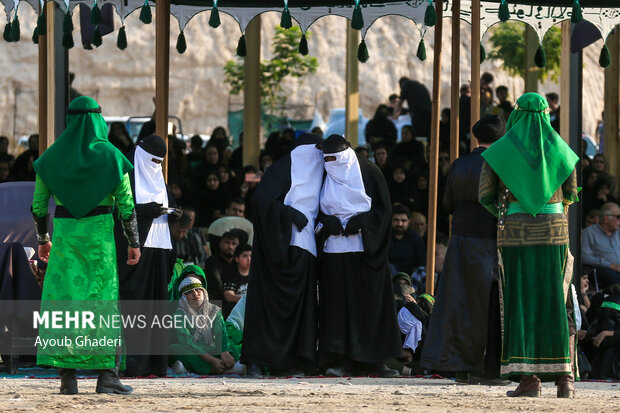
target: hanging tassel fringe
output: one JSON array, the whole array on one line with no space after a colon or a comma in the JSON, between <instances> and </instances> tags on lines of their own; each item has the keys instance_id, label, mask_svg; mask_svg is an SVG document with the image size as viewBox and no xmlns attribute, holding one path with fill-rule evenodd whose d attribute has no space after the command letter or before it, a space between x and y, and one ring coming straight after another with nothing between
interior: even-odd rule
<instances>
[{"instance_id":1,"label":"hanging tassel fringe","mask_svg":"<svg viewBox=\"0 0 620 413\"><path fill-rule=\"evenodd\" d=\"M606 44L605 43L603 47L601 50L599 60L599 64L602 68L606 68L610 66L611 62L610 52Z\"/></svg>"},{"instance_id":2,"label":"hanging tassel fringe","mask_svg":"<svg viewBox=\"0 0 620 413\"><path fill-rule=\"evenodd\" d=\"M179 54L183 54L186 51L187 47L186 39L183 31L182 29L177 39L176 48L176 49Z\"/></svg>"},{"instance_id":3,"label":"hanging tassel fringe","mask_svg":"<svg viewBox=\"0 0 620 413\"><path fill-rule=\"evenodd\" d=\"M142 7L141 8L139 19L145 24L150 24L152 21L152 15L148 0L146 0Z\"/></svg>"},{"instance_id":4,"label":"hanging tassel fringe","mask_svg":"<svg viewBox=\"0 0 620 413\"><path fill-rule=\"evenodd\" d=\"M36 28L38 35L45 35L47 30L46 29L46 16L45 12L43 12L38 16L37 20L37 24Z\"/></svg>"},{"instance_id":5,"label":"hanging tassel fringe","mask_svg":"<svg viewBox=\"0 0 620 413\"><path fill-rule=\"evenodd\" d=\"M358 2L355 7L354 9L352 18L351 23L351 27L356 30L360 30L364 27L364 22L361 7Z\"/></svg>"},{"instance_id":6,"label":"hanging tassel fringe","mask_svg":"<svg viewBox=\"0 0 620 413\"><path fill-rule=\"evenodd\" d=\"M280 25L282 28L289 29L292 27L292 19L290 13L290 12L287 6L285 6L281 16L281 20Z\"/></svg>"},{"instance_id":7,"label":"hanging tassel fringe","mask_svg":"<svg viewBox=\"0 0 620 413\"><path fill-rule=\"evenodd\" d=\"M66 49L70 49L74 47L74 41L72 35L72 33L68 32L70 33L63 33L62 42L63 47Z\"/></svg>"},{"instance_id":8,"label":"hanging tassel fringe","mask_svg":"<svg viewBox=\"0 0 620 413\"><path fill-rule=\"evenodd\" d=\"M542 68L546 67L546 54L544 49L541 44L539 46L534 57L534 61L537 67Z\"/></svg>"},{"instance_id":9,"label":"hanging tassel fringe","mask_svg":"<svg viewBox=\"0 0 620 413\"><path fill-rule=\"evenodd\" d=\"M507 0L502 0L500 5L499 8L498 16L500 20L500 21L505 22L510 19L510 14L508 5Z\"/></svg>"},{"instance_id":10,"label":"hanging tassel fringe","mask_svg":"<svg viewBox=\"0 0 620 413\"><path fill-rule=\"evenodd\" d=\"M480 48L480 63L484 62L485 59L486 61L486 52L484 47L481 43Z\"/></svg>"},{"instance_id":11,"label":"hanging tassel fringe","mask_svg":"<svg viewBox=\"0 0 620 413\"><path fill-rule=\"evenodd\" d=\"M299 45L299 53L304 56L308 55L309 51L308 48L308 44L306 36L306 34L304 33L301 38Z\"/></svg>"},{"instance_id":12,"label":"hanging tassel fringe","mask_svg":"<svg viewBox=\"0 0 620 413\"><path fill-rule=\"evenodd\" d=\"M236 52L239 57L245 57L247 54L246 39L244 34L243 33L239 40Z\"/></svg>"},{"instance_id":13,"label":"hanging tassel fringe","mask_svg":"<svg viewBox=\"0 0 620 413\"><path fill-rule=\"evenodd\" d=\"M211 10L211 12L209 20L209 25L214 28L220 27L221 23L220 17L219 15L219 11L217 7L217 4L214 4L214 6Z\"/></svg>"},{"instance_id":14,"label":"hanging tassel fringe","mask_svg":"<svg viewBox=\"0 0 620 413\"><path fill-rule=\"evenodd\" d=\"M424 39L421 39L419 43L416 55L419 60L421 61L425 61L427 57L426 52L425 44Z\"/></svg>"},{"instance_id":15,"label":"hanging tassel fringe","mask_svg":"<svg viewBox=\"0 0 620 413\"><path fill-rule=\"evenodd\" d=\"M39 38L38 29L35 25L32 36L32 40L34 44L38 44L39 42Z\"/></svg>"},{"instance_id":16,"label":"hanging tassel fringe","mask_svg":"<svg viewBox=\"0 0 620 413\"><path fill-rule=\"evenodd\" d=\"M14 43L19 41L21 37L20 28L20 23L16 14L15 17L11 25L11 39Z\"/></svg>"},{"instance_id":17,"label":"hanging tassel fringe","mask_svg":"<svg viewBox=\"0 0 620 413\"><path fill-rule=\"evenodd\" d=\"M98 25L95 29L92 39L92 44L96 47L98 47L102 45L102 36L100 32L99 26Z\"/></svg>"},{"instance_id":18,"label":"hanging tassel fringe","mask_svg":"<svg viewBox=\"0 0 620 413\"><path fill-rule=\"evenodd\" d=\"M574 23L579 23L583 21L583 17L581 7L579 3L579 0L574 0L573 2L571 18L571 22Z\"/></svg>"},{"instance_id":19,"label":"hanging tassel fringe","mask_svg":"<svg viewBox=\"0 0 620 413\"><path fill-rule=\"evenodd\" d=\"M124 25L122 25L119 30L119 32L117 38L117 45L118 49L123 50L127 49L127 41L126 30Z\"/></svg>"},{"instance_id":20,"label":"hanging tassel fringe","mask_svg":"<svg viewBox=\"0 0 620 413\"><path fill-rule=\"evenodd\" d=\"M365 63L368 61L369 57L367 46L364 39L362 39L360 45L359 44L357 55L358 59L361 63Z\"/></svg>"},{"instance_id":21,"label":"hanging tassel fringe","mask_svg":"<svg viewBox=\"0 0 620 413\"><path fill-rule=\"evenodd\" d=\"M91 24L96 25L98 25L102 23L101 11L98 4L96 2L91 10L90 20Z\"/></svg>"},{"instance_id":22,"label":"hanging tassel fringe","mask_svg":"<svg viewBox=\"0 0 620 413\"><path fill-rule=\"evenodd\" d=\"M425 11L424 22L424 24L428 27L432 27L436 24L437 18L435 7L430 0Z\"/></svg>"},{"instance_id":23,"label":"hanging tassel fringe","mask_svg":"<svg viewBox=\"0 0 620 413\"><path fill-rule=\"evenodd\" d=\"M12 42L12 34L11 23L9 20L5 25L3 33L3 37L6 42Z\"/></svg>"}]
</instances>

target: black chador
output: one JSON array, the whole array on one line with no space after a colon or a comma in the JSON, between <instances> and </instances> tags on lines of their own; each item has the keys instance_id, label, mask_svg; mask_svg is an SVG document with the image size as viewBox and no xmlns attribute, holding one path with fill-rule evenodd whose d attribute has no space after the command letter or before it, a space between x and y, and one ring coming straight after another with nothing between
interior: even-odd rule
<instances>
[{"instance_id":1,"label":"black chador","mask_svg":"<svg viewBox=\"0 0 620 413\"><path fill-rule=\"evenodd\" d=\"M291 153L285 156L269 167L257 188L252 201L254 238L246 307L241 361L247 364L252 363L275 370L304 369L315 366L317 357L316 246L314 227L319 207L319 197L324 175L322 153L316 146L321 139L315 134L305 134L296 139L295 146Z\"/></svg>"},{"instance_id":2,"label":"black chador","mask_svg":"<svg viewBox=\"0 0 620 413\"><path fill-rule=\"evenodd\" d=\"M126 155L135 168L130 174L130 178L136 209L140 239L141 258L138 264L133 266L126 265L127 255L127 242L122 234L121 222L116 222L115 229L120 296L121 300L141 300L140 305L120 305L124 315L139 314L163 316L168 308L153 300L168 300L167 286L171 276L174 262L167 213L168 207L172 207L173 197L169 197L162 173L161 163L166 153L165 143L159 136L151 135L146 137L131 151ZM125 342L127 355L125 375L130 376L166 375L167 367L167 334L166 330L148 329L125 330Z\"/></svg>"},{"instance_id":3,"label":"black chador","mask_svg":"<svg viewBox=\"0 0 620 413\"><path fill-rule=\"evenodd\" d=\"M353 369L366 369L371 373L380 372L384 361L400 355L400 334L398 329L388 263L391 222L391 204L387 186L380 169L364 158L358 157L341 135L331 135L322 146L325 164L326 176L321 193L319 222L318 226L320 313L319 361L322 366L335 369L327 374L345 375Z\"/></svg>"}]
</instances>

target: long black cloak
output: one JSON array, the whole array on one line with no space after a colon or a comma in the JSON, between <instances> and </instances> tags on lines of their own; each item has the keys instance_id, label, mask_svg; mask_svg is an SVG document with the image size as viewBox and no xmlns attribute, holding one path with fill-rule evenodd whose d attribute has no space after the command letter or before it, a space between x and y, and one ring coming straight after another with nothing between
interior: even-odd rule
<instances>
[{"instance_id":1,"label":"long black cloak","mask_svg":"<svg viewBox=\"0 0 620 413\"><path fill-rule=\"evenodd\" d=\"M388 260L392 213L389 194L386 182L379 168L364 158L358 156L365 192L372 199L371 210L362 213L365 221L361 231L364 252L334 253L320 253L319 258L320 312L319 363L324 367L345 357L354 361L368 363L378 363L401 355L400 337L388 264ZM320 232L319 237L319 251L321 251L325 241Z\"/></svg>"},{"instance_id":2,"label":"long black cloak","mask_svg":"<svg viewBox=\"0 0 620 413\"><path fill-rule=\"evenodd\" d=\"M291 186L291 157L290 152L269 167L257 188L251 202L253 214L254 238L246 305L241 361L247 364L252 363L278 370L310 367L316 364L317 354L316 346L317 340L316 259L309 251L290 244L292 235L292 208L284 204L284 200Z\"/></svg>"},{"instance_id":3,"label":"long black cloak","mask_svg":"<svg viewBox=\"0 0 620 413\"><path fill-rule=\"evenodd\" d=\"M141 255L138 265L126 265L128 243L123 234L122 226L115 213L115 236L119 282L119 295L121 300L140 300L144 302L129 311L128 306L121 306L121 311L126 315L130 312L139 308L139 313L146 313L155 314L161 319L167 312L167 307L161 304L168 299L167 287L172 275L173 266L175 261L172 250L157 248L144 247L153 219L144 215L141 204L136 204L136 208ZM167 369L167 353L168 333L163 329L127 329L124 335L127 354L125 376L147 376L152 375L165 376ZM135 171L129 174L134 203L136 198L135 183ZM130 162L134 163L135 148L126 155ZM172 195L168 191L169 207L175 207Z\"/></svg>"}]
</instances>

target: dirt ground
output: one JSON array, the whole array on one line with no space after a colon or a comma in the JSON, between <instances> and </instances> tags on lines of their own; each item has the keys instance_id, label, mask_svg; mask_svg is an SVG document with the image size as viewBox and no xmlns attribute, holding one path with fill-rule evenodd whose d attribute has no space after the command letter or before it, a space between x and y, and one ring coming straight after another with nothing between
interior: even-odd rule
<instances>
[{"instance_id":1,"label":"dirt ground","mask_svg":"<svg viewBox=\"0 0 620 413\"><path fill-rule=\"evenodd\" d=\"M94 393L96 379L80 379L78 383L80 394L73 396L57 395L59 383L58 379L0 379L0 412L46 411L76 411L121 412L138 411L171 412L177 411L242 412L286 411L291 412L321 411L360 412L391 411L410 411L419 407L426 412L457 411L461 412L487 410L495 412L514 411L553 411L606 412L617 411L620 405L620 383L577 383L576 399L556 399L553 384L544 384L542 398L506 398L505 392L513 387L467 386L456 384L452 380L403 378L391 379L367 378L338 379L322 378L260 379L216 378L203 379L177 378L173 379L128 379L124 382L134 387L134 393L128 396L99 395Z\"/></svg>"}]
</instances>

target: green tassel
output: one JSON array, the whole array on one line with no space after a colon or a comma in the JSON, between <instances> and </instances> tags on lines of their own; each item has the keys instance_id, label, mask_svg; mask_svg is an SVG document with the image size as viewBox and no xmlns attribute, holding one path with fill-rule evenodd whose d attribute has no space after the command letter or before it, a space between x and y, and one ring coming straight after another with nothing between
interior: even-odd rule
<instances>
[{"instance_id":1,"label":"green tassel","mask_svg":"<svg viewBox=\"0 0 620 413\"><path fill-rule=\"evenodd\" d=\"M425 11L424 22L425 26L429 27L433 27L436 24L437 18L435 7L430 0Z\"/></svg>"},{"instance_id":2,"label":"green tassel","mask_svg":"<svg viewBox=\"0 0 620 413\"><path fill-rule=\"evenodd\" d=\"M362 39L360 44L358 48L357 56L359 61L363 63L367 62L369 58L369 54L368 51L367 46L364 39Z\"/></svg>"},{"instance_id":3,"label":"green tassel","mask_svg":"<svg viewBox=\"0 0 620 413\"><path fill-rule=\"evenodd\" d=\"M98 47L102 45L102 36L100 32L99 26L97 26L94 31L94 33L92 39L92 44L96 47Z\"/></svg>"},{"instance_id":4,"label":"green tassel","mask_svg":"<svg viewBox=\"0 0 620 413\"><path fill-rule=\"evenodd\" d=\"M510 18L510 14L508 5L507 0L502 0L499 8L499 12L498 14L500 21L505 22Z\"/></svg>"},{"instance_id":5,"label":"green tassel","mask_svg":"<svg viewBox=\"0 0 620 413\"><path fill-rule=\"evenodd\" d=\"M481 43L480 48L480 63L484 62L485 59L486 61L486 52L484 47Z\"/></svg>"},{"instance_id":6,"label":"green tassel","mask_svg":"<svg viewBox=\"0 0 620 413\"><path fill-rule=\"evenodd\" d=\"M43 12L38 16L37 21L37 31L39 35L46 35L46 16L45 12Z\"/></svg>"},{"instance_id":7,"label":"green tassel","mask_svg":"<svg viewBox=\"0 0 620 413\"><path fill-rule=\"evenodd\" d=\"M426 52L425 44L424 39L421 39L419 43L416 55L419 60L421 61L425 61L427 57Z\"/></svg>"},{"instance_id":8,"label":"green tassel","mask_svg":"<svg viewBox=\"0 0 620 413\"><path fill-rule=\"evenodd\" d=\"M605 43L601 51L599 59L599 64L602 68L606 68L610 66L611 63L610 52L606 44Z\"/></svg>"},{"instance_id":9,"label":"green tassel","mask_svg":"<svg viewBox=\"0 0 620 413\"><path fill-rule=\"evenodd\" d=\"M141 8L139 19L145 24L150 24L152 21L152 15L150 7L148 4L147 0Z\"/></svg>"},{"instance_id":10,"label":"green tassel","mask_svg":"<svg viewBox=\"0 0 620 413\"><path fill-rule=\"evenodd\" d=\"M186 51L187 47L185 35L183 30L182 29L177 39L176 45L176 49L179 54L183 54Z\"/></svg>"},{"instance_id":11,"label":"green tassel","mask_svg":"<svg viewBox=\"0 0 620 413\"><path fill-rule=\"evenodd\" d=\"M91 10L90 20L91 24L95 25L99 25L102 22L101 11L97 2Z\"/></svg>"},{"instance_id":12,"label":"green tassel","mask_svg":"<svg viewBox=\"0 0 620 413\"><path fill-rule=\"evenodd\" d=\"M357 3L354 9L351 24L351 28L355 29L356 30L360 30L364 27L364 22L361 8L362 7L358 4Z\"/></svg>"},{"instance_id":13,"label":"green tassel","mask_svg":"<svg viewBox=\"0 0 620 413\"><path fill-rule=\"evenodd\" d=\"M12 36L11 23L12 22L8 21L5 26L3 34L3 37L6 42L12 42Z\"/></svg>"},{"instance_id":14,"label":"green tassel","mask_svg":"<svg viewBox=\"0 0 620 413\"><path fill-rule=\"evenodd\" d=\"M236 52L239 57L244 57L247 55L247 51L245 35L242 35L239 40Z\"/></svg>"},{"instance_id":15,"label":"green tassel","mask_svg":"<svg viewBox=\"0 0 620 413\"><path fill-rule=\"evenodd\" d=\"M546 54L544 49L541 44L539 46L534 57L534 61L537 67L542 68L546 66Z\"/></svg>"},{"instance_id":16,"label":"green tassel","mask_svg":"<svg viewBox=\"0 0 620 413\"><path fill-rule=\"evenodd\" d=\"M15 17L11 25L11 38L13 42L17 42L19 41L21 36L20 29L20 24L17 15L15 15Z\"/></svg>"},{"instance_id":17,"label":"green tassel","mask_svg":"<svg viewBox=\"0 0 620 413\"><path fill-rule=\"evenodd\" d=\"M579 0L573 0L573 5L572 9L571 22L574 23L578 23L582 21L583 21L583 17L581 7L579 3Z\"/></svg>"},{"instance_id":18,"label":"green tassel","mask_svg":"<svg viewBox=\"0 0 620 413\"><path fill-rule=\"evenodd\" d=\"M282 13L280 25L282 28L289 29L292 27L292 19L288 7L285 7Z\"/></svg>"},{"instance_id":19,"label":"green tassel","mask_svg":"<svg viewBox=\"0 0 620 413\"><path fill-rule=\"evenodd\" d=\"M299 52L300 54L305 56L308 55L309 52L307 39L305 33L304 33L301 38L299 45Z\"/></svg>"},{"instance_id":20,"label":"green tassel","mask_svg":"<svg viewBox=\"0 0 620 413\"><path fill-rule=\"evenodd\" d=\"M117 38L117 47L121 50L125 50L127 47L127 39L125 26L124 25L120 27L119 32Z\"/></svg>"},{"instance_id":21,"label":"green tassel","mask_svg":"<svg viewBox=\"0 0 620 413\"><path fill-rule=\"evenodd\" d=\"M74 26L72 20L72 16L70 12L67 12L64 17L63 24L63 33L70 33L74 30Z\"/></svg>"},{"instance_id":22,"label":"green tassel","mask_svg":"<svg viewBox=\"0 0 620 413\"><path fill-rule=\"evenodd\" d=\"M70 32L65 32L64 34L63 32L62 43L62 44L65 49L70 49L74 47L74 43L72 33Z\"/></svg>"},{"instance_id":23,"label":"green tassel","mask_svg":"<svg viewBox=\"0 0 620 413\"><path fill-rule=\"evenodd\" d=\"M219 11L216 5L214 5L214 6L211 10L211 12L209 20L209 25L214 28L220 27L221 23L220 17L219 15Z\"/></svg>"},{"instance_id":24,"label":"green tassel","mask_svg":"<svg viewBox=\"0 0 620 413\"><path fill-rule=\"evenodd\" d=\"M35 25L35 27L33 31L32 40L34 44L38 44L39 42L39 38L38 29Z\"/></svg>"}]
</instances>

